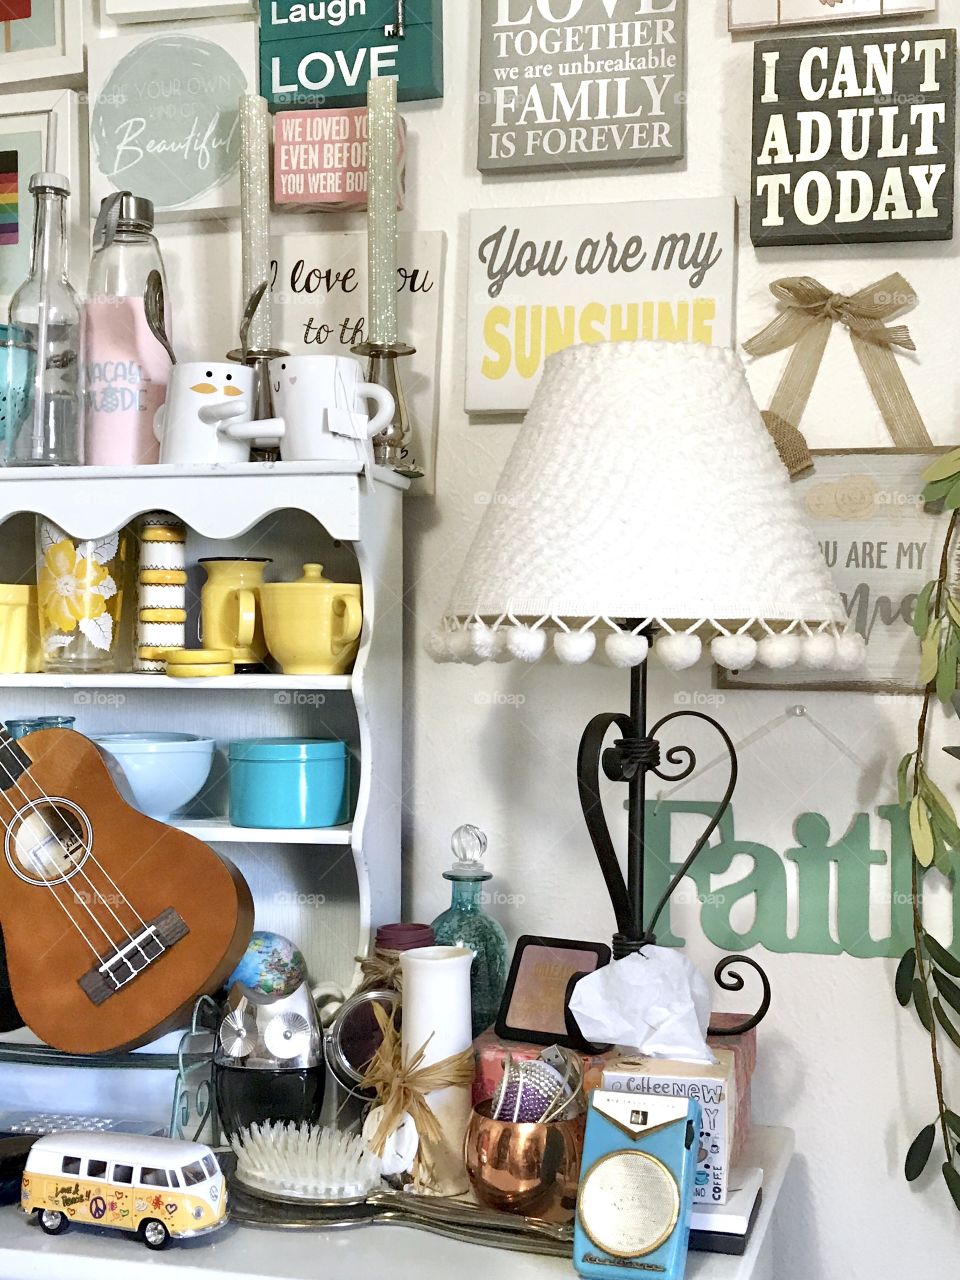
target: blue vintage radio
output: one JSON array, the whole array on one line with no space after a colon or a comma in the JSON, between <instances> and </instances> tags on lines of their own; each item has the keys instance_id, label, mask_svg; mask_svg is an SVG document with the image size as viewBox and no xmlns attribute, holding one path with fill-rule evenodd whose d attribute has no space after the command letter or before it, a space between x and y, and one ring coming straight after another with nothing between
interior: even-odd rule
<instances>
[{"instance_id":1,"label":"blue vintage radio","mask_svg":"<svg viewBox=\"0 0 960 1280\"><path fill-rule=\"evenodd\" d=\"M694 1099L657 1097L595 1090L590 1097L576 1215L574 1261L580 1275L601 1280L633 1274L658 1276L663 1280L683 1280L686 1264L695 1172L699 1147L700 1107Z\"/></svg>"}]
</instances>

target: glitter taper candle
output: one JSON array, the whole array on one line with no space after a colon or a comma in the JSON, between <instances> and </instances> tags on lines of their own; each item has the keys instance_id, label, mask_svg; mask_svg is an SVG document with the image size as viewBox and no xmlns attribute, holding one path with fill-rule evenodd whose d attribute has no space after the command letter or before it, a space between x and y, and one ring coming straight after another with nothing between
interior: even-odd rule
<instances>
[{"instance_id":1,"label":"glitter taper candle","mask_svg":"<svg viewBox=\"0 0 960 1280\"><path fill-rule=\"evenodd\" d=\"M242 280L244 305L260 284L270 279L269 221L270 217L270 116L266 99L255 95L243 95L240 100ZM272 345L272 308L269 288L252 319L249 335L249 348L254 351L269 349Z\"/></svg>"},{"instance_id":2,"label":"glitter taper candle","mask_svg":"<svg viewBox=\"0 0 960 1280\"><path fill-rule=\"evenodd\" d=\"M368 83L369 135L368 145L369 341L375 344L394 344L398 339L396 282L397 278L397 196L396 173L397 133L397 79L385 77L372 80Z\"/></svg>"}]
</instances>

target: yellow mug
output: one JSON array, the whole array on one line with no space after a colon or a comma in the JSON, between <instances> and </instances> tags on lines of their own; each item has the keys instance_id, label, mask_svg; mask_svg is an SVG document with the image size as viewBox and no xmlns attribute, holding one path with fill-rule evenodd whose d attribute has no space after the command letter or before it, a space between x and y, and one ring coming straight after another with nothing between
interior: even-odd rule
<instances>
[{"instance_id":1,"label":"yellow mug","mask_svg":"<svg viewBox=\"0 0 960 1280\"><path fill-rule=\"evenodd\" d=\"M345 675L350 670L358 652L362 623L362 588L357 584L335 583L325 578L320 564L305 564L302 579L294 582L262 584L258 590L267 647L286 675Z\"/></svg>"},{"instance_id":2,"label":"yellow mug","mask_svg":"<svg viewBox=\"0 0 960 1280\"><path fill-rule=\"evenodd\" d=\"M260 587L269 559L249 558L209 558L199 561L208 576L201 592L201 631L204 649L229 650L235 663L241 665L260 665L266 657L267 647L257 605L256 591Z\"/></svg>"},{"instance_id":3,"label":"yellow mug","mask_svg":"<svg viewBox=\"0 0 960 1280\"><path fill-rule=\"evenodd\" d=\"M16 584L0 584L0 673L13 674L38 672L44 670L39 628L37 587Z\"/></svg>"}]
</instances>

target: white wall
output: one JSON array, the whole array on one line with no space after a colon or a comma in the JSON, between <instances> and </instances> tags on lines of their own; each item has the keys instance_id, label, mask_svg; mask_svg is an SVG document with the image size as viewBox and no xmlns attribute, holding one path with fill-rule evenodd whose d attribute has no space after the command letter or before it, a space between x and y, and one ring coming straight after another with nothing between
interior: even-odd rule
<instances>
[{"instance_id":1,"label":"white wall","mask_svg":"<svg viewBox=\"0 0 960 1280\"><path fill-rule=\"evenodd\" d=\"M738 325L741 341L773 316L768 283L781 274L813 273L838 291L859 287L901 268L922 300L908 320L919 350L906 371L934 439L954 439L958 391L954 305L957 251L954 244L754 251L748 233L752 42L728 37L723 2L690 5L688 140L686 163L634 172L484 181L476 171L477 4L447 4L446 101L407 113L417 136L417 174L442 175L443 181L413 182L413 219L449 234L437 499L409 502L407 530L409 637L407 698L410 811L405 854L408 895L415 917L429 919L446 903L449 835L460 822L473 821L488 831L495 891L520 899L497 909L508 930L608 939L614 924L578 806L574 769L579 735L594 712L626 709L626 677L605 669L434 666L422 653L422 639L438 619L482 510L476 495L491 492L518 427L467 421L463 412L467 210L473 207L581 203L736 194L741 210ZM754 1094L756 1120L796 1128L799 1152L786 1189L777 1242L778 1280L849 1280L937 1276L956 1248L957 1220L937 1170L912 1189L900 1173L906 1144L935 1115L929 1057L916 1020L900 1011L891 992L894 962L759 954L774 983L775 1007L760 1033L760 1061ZM868 695L730 693L720 713L737 741L799 701L864 763L854 765L803 720L793 721L742 754L742 780L735 803L738 834L783 850L793 845L792 819L809 809L824 813L839 840L854 814L893 799L895 762L909 747L919 702L878 703ZM888 444L843 330L837 330L803 425L815 447ZM704 941L690 907L673 912L684 923L691 957L709 971L720 955ZM672 709L678 683L656 666L651 681L657 715ZM776 357L750 370L757 396L764 405L782 366ZM957 798L960 772L942 755L949 792ZM941 20L954 22L960 15L958 0L941 0ZM684 687L710 692L710 674L700 670ZM694 784L677 798L715 795L714 786ZM521 695L523 704L490 704L495 693ZM881 901L874 931L883 937ZM877 822L878 848L887 837Z\"/></svg>"},{"instance_id":2,"label":"white wall","mask_svg":"<svg viewBox=\"0 0 960 1280\"><path fill-rule=\"evenodd\" d=\"M577 803L574 766L580 732L594 712L626 709L626 678L609 670L436 667L422 653L423 638L439 617L483 508L476 495L491 492L518 426L468 422L463 412L467 212L471 207L580 203L735 194L741 204L738 333L745 339L773 315L768 283L781 274L813 273L839 291L860 287L896 268L903 269L922 301L908 320L919 350L916 359L902 358L921 410L937 442L954 439L960 377L955 356L957 275L955 244L754 251L747 231L752 43L728 38L722 1L691 0L687 161L634 172L484 181L475 170L478 66L478 5L470 0L447 0L446 100L404 108L412 133L406 226L445 230L449 241L444 320L437 497L409 501L407 524L408 651L406 685L408 811L404 854L408 916L430 920L447 902L450 833L466 820L488 831L500 917L512 936L525 931L607 939L614 925ZM952 1264L958 1223L937 1173L909 1189L900 1172L906 1144L934 1115L930 1062L916 1021L899 1010L892 993L893 962L758 954L774 982L775 1006L763 1028L754 1102L757 1121L796 1128L799 1152L787 1185L777 1238L778 1280L934 1279ZM918 701L882 702L865 695L732 693L720 712L737 741L798 702L849 747L859 764L832 747L804 720L793 721L743 754L736 810L738 834L783 850L792 844L792 820L807 809L824 813L839 840L854 814L893 799L895 762L911 746ZM212 353L231 345L239 300L239 246L217 223L163 230L184 357ZM885 433L842 330L836 331L803 426L814 446L886 445ZM655 713L672 709L678 690L710 692L707 669L678 681L656 666L652 679ZM691 905L674 910L694 959L708 971L720 956L701 936ZM757 396L765 404L781 368L775 357L750 370ZM342 217L290 222L308 227L363 225ZM882 936L884 877L876 875L876 934ZM956 800L960 775L948 760L940 771ZM958 20L960 0L940 0L942 22ZM958 734L938 716L937 744ZM698 799L713 792L706 782L681 794ZM955 1072L954 1106L960 1111L960 1072Z\"/></svg>"}]
</instances>

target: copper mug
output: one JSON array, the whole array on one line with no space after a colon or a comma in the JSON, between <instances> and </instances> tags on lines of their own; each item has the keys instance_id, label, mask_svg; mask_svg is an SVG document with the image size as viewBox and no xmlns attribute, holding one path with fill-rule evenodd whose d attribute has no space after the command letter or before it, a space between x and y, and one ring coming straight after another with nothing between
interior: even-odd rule
<instances>
[{"instance_id":1,"label":"copper mug","mask_svg":"<svg viewBox=\"0 0 960 1280\"><path fill-rule=\"evenodd\" d=\"M465 1138L465 1161L471 1185L480 1203L493 1210L526 1216L557 1224L568 1224L574 1220L580 1167L583 1149L585 1117L544 1123L519 1123L493 1120L490 1101L473 1110Z\"/></svg>"}]
</instances>

